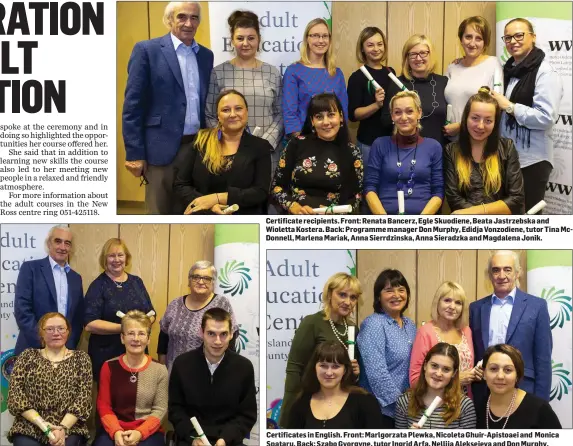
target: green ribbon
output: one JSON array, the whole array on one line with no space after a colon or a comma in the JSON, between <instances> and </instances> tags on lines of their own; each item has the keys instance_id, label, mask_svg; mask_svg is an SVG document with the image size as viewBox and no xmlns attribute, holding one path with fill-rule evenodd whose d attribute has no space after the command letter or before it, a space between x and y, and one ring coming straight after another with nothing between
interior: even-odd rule
<instances>
[{"instance_id":1,"label":"green ribbon","mask_svg":"<svg viewBox=\"0 0 573 446\"><path fill-rule=\"evenodd\" d=\"M325 215L327 215L329 212L330 210L331 215L334 215L334 210L333 210L335 205L333 204L332 204L328 206L325 211Z\"/></svg>"},{"instance_id":2,"label":"green ribbon","mask_svg":"<svg viewBox=\"0 0 573 446\"><path fill-rule=\"evenodd\" d=\"M370 94L375 94L376 89L374 88L373 84L373 80L368 80L368 87L367 87Z\"/></svg>"},{"instance_id":3,"label":"green ribbon","mask_svg":"<svg viewBox=\"0 0 573 446\"><path fill-rule=\"evenodd\" d=\"M355 345L356 343L356 342L348 340L346 342L347 345Z\"/></svg>"}]
</instances>

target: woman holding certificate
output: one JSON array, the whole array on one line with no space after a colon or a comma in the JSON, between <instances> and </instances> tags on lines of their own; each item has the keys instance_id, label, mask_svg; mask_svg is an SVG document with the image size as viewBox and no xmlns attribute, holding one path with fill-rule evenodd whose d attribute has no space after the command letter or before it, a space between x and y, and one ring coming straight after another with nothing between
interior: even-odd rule
<instances>
[{"instance_id":1,"label":"woman holding certificate","mask_svg":"<svg viewBox=\"0 0 573 446\"><path fill-rule=\"evenodd\" d=\"M459 376L459 357L457 347L443 342L437 344L428 351L422 366L423 374L414 386L398 398L396 405L396 428L404 429L408 428L449 429L476 429L476 415L473 402L461 392Z\"/></svg>"},{"instance_id":2,"label":"woman holding certificate","mask_svg":"<svg viewBox=\"0 0 573 446\"><path fill-rule=\"evenodd\" d=\"M369 157L364 189L365 198L372 213L376 215L387 214L434 214L440 210L444 193L442 170L442 147L435 139L420 137L422 108L419 96L413 91L401 91L390 100L390 107L394 128L394 135L379 138L374 141Z\"/></svg>"}]
</instances>

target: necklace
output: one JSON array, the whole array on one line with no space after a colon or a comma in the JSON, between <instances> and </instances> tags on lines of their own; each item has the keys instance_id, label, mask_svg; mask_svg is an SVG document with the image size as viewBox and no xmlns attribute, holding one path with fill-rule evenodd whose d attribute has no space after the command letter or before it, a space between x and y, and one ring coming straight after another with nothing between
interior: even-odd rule
<instances>
[{"instance_id":1,"label":"necklace","mask_svg":"<svg viewBox=\"0 0 573 446\"><path fill-rule=\"evenodd\" d=\"M116 286L116 288L121 289L122 289L122 286L123 282L117 281L114 280L114 282Z\"/></svg>"},{"instance_id":2,"label":"necklace","mask_svg":"<svg viewBox=\"0 0 573 446\"><path fill-rule=\"evenodd\" d=\"M129 370L131 375L129 379L131 383L136 383L138 379L137 376L137 368L134 372L132 369L127 359L127 357L124 357L124 361L127 366Z\"/></svg>"},{"instance_id":3,"label":"necklace","mask_svg":"<svg viewBox=\"0 0 573 446\"><path fill-rule=\"evenodd\" d=\"M514 391L512 398L507 410L503 416L497 419L493 416L490 410L490 404L491 394L488 398L486 409L486 429L489 429L489 420L490 420L496 423L501 421L505 417L506 419L501 429L505 429L512 412L516 399L517 394L517 390Z\"/></svg>"},{"instance_id":4,"label":"necklace","mask_svg":"<svg viewBox=\"0 0 573 446\"><path fill-rule=\"evenodd\" d=\"M62 361L66 356L68 352L68 351L67 347L64 347L64 353L60 359L59 360L56 354L56 357L54 359L50 359L49 355L48 354L48 350L46 349L44 350L44 354L47 360L48 359L52 364L56 364Z\"/></svg>"},{"instance_id":5,"label":"necklace","mask_svg":"<svg viewBox=\"0 0 573 446\"><path fill-rule=\"evenodd\" d=\"M347 336L348 330L348 326L346 322L346 321L345 317L343 320L344 324L344 328L345 327L343 332L338 332L332 319L329 319L330 324L333 332L338 341L348 350L348 346L342 341L341 337Z\"/></svg>"},{"instance_id":6,"label":"necklace","mask_svg":"<svg viewBox=\"0 0 573 446\"><path fill-rule=\"evenodd\" d=\"M432 87L432 94L433 100L431 106L432 104L432 111L427 115L426 116L422 115L421 119L427 118L431 116L434 113L435 109L439 107L439 103L435 100L437 95L435 91L435 87L437 84L435 80L433 74L432 77L429 83ZM418 93L418 92L415 88L415 81L413 77L410 81L412 85L412 90Z\"/></svg>"},{"instance_id":7,"label":"necklace","mask_svg":"<svg viewBox=\"0 0 573 446\"><path fill-rule=\"evenodd\" d=\"M413 157L410 162L409 177L406 183L408 197L412 195L415 182L415 173L416 159L418 143L418 138L416 138L416 145L415 145ZM400 160L400 150L398 146L398 141L396 141L396 147L397 163L398 170L396 187L398 192L404 189L404 184L401 177L402 173L402 163L408 154L407 154Z\"/></svg>"}]
</instances>

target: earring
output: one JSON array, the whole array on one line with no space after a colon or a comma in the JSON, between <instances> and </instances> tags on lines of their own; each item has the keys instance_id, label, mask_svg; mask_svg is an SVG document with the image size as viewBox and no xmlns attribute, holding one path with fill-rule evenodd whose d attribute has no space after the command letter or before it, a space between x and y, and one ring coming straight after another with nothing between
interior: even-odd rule
<instances>
[{"instance_id":1,"label":"earring","mask_svg":"<svg viewBox=\"0 0 573 446\"><path fill-rule=\"evenodd\" d=\"M311 132L312 130L312 133L315 133L315 128L313 125Z\"/></svg>"},{"instance_id":2,"label":"earring","mask_svg":"<svg viewBox=\"0 0 573 446\"><path fill-rule=\"evenodd\" d=\"M392 121L392 125L395 125L395 123L396 122Z\"/></svg>"}]
</instances>

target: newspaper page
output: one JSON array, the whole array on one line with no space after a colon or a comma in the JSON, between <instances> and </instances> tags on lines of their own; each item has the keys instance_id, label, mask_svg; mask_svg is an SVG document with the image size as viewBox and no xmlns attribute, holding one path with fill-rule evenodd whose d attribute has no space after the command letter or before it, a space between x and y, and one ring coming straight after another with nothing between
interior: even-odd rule
<instances>
[{"instance_id":1,"label":"newspaper page","mask_svg":"<svg viewBox=\"0 0 573 446\"><path fill-rule=\"evenodd\" d=\"M149 439L129 440L109 436L96 409L97 386L83 392L91 399L78 419L49 419L50 432L26 420L9 383L20 353L17 340L36 335L39 308L61 311L72 319L74 301L89 305L100 280L108 280L114 294L130 286L111 277L138 278L156 315L146 346L152 359L165 362L170 350L162 350L168 315L178 301L186 307L197 286L228 303L236 320L235 350L252 365L257 414L242 438L214 443L278 446L562 446L573 442L573 328L571 320L573 285L571 98L571 3L550 2L319 2L201 2L198 17L183 15L182 36L192 28L194 42L211 51L213 72L223 76L242 50L229 28L229 16L237 9L252 11L259 21L255 68L267 67L276 83L263 86L288 102L285 73L313 43L333 56L338 75L345 81L337 95L350 94L349 77L359 73L360 33L368 26L382 31L383 70L400 76L411 58L423 62L426 49L434 62L433 73L446 84L449 66L465 55L458 28L463 19L480 15L488 24L491 40L483 51L504 63L511 57L502 40L508 21L519 16L533 23L534 31L514 32L509 44L532 40L558 74L563 88L558 108L542 118L555 124L542 137L553 149L543 171L545 190L543 214L525 208L510 215L451 214L450 206L440 203L431 215L409 215L396 205L396 215L384 215L364 200L340 207L318 205L305 215L289 215L272 184L256 214L240 212L214 192L217 201L204 206L221 212L180 214L205 203L188 200L176 211L174 183L185 162L174 154L187 143L189 104L213 102L217 94L193 97L184 89L172 95L175 76L209 90L218 79L202 74L202 48L194 55L198 70L185 73L174 50L172 13L187 2L98 1L0 2L0 229L1 355L0 446L10 445L20 425L29 427L40 443L63 446L61 424L90 444L111 441L120 446L149 443ZM503 342L517 347L525 364L518 381L515 364L506 370L525 392L515 390L502 409L489 397L497 385L491 367L477 365L495 334L483 304L490 312L501 285L511 287L511 309L494 321L507 336ZM455 422L444 425L444 404L428 412L430 391L415 416L407 411L412 358L420 354L419 379L435 390L459 382ZM248 130L272 145L271 170L281 172L289 125L281 103L271 101L277 115L249 110ZM134 87L134 63L160 59L164 70L137 85L136 106L149 108L138 116L137 137L125 130L132 123L125 102ZM423 333L456 346L458 365L447 355L433 355L446 360L446 370L432 376L420 345ZM163 420L159 443L207 444L196 429L187 439L175 434L169 401L159 411ZM94 332L84 314L76 313L72 325L76 349L92 353ZM50 259L59 254L68 267L66 299L53 287ZM343 351L344 363L312 360L315 347L326 340ZM353 379L333 401L327 387L342 369ZM440 311L457 316L460 322L448 337L440 329ZM360 123L340 110L341 121L355 144ZM311 428L290 428L281 414L294 404L296 417ZM363 417L395 423L398 404L402 405L401 426L359 424ZM392 314L397 328L390 338L374 321ZM313 376L317 386L302 406L303 376ZM517 420L534 421L540 406L545 417L537 427L521 429ZM116 312L100 321L112 324L115 337L124 335ZM352 279L353 287L327 289L334 276ZM414 35L425 35L421 48L404 50L405 43ZM207 342L181 321L182 336L196 337L202 350ZM459 291L459 302L439 294L445 283ZM40 388L20 373L17 378L36 397ZM323 164L329 178L342 170L332 160ZM207 104L199 106L194 120L208 122ZM302 160L300 175L312 174L311 158ZM136 431L143 419L129 412L126 419ZM388 271L399 272L400 281L379 282ZM307 25L317 17L325 30L309 32ZM51 269L32 277L31 271L43 262ZM226 409L239 389L221 386L228 390ZM173 161L175 171L163 178L163 167ZM47 420L51 408L31 407ZM524 394L540 395L533 409ZM354 156L351 171L368 160ZM510 261L494 271L496 256ZM193 376L187 385L206 390ZM459 310L439 310L446 300ZM303 61L304 69L328 67ZM157 54L140 52L157 43ZM153 100L165 105L149 113ZM159 58L168 48L172 62ZM161 211L173 197L173 208ZM439 107L433 104L420 118ZM326 317L325 309L340 311ZM367 92L374 98L374 82ZM475 428L482 420L489 428ZM457 348L465 343L466 356ZM398 87L389 79L388 90Z\"/></svg>"}]
</instances>

